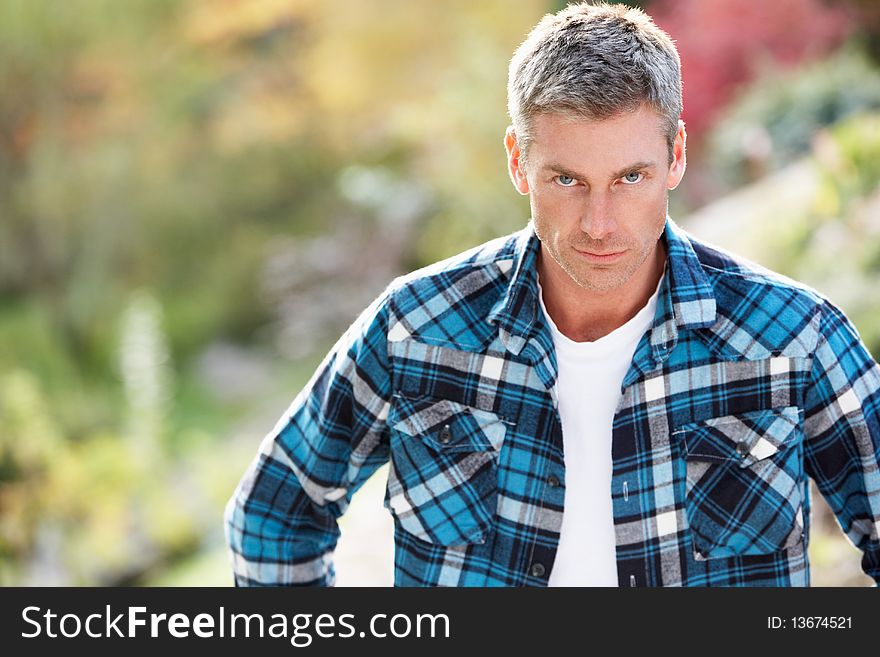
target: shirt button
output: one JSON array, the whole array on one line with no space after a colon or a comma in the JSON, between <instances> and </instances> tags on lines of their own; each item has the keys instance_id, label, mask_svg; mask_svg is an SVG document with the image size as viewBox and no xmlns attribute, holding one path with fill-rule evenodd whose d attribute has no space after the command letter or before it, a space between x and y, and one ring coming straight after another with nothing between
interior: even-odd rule
<instances>
[{"instance_id":1,"label":"shirt button","mask_svg":"<svg viewBox=\"0 0 880 657\"><path fill-rule=\"evenodd\" d=\"M744 457L750 452L748 447L744 442L739 442L736 447L737 454L741 457Z\"/></svg>"},{"instance_id":2,"label":"shirt button","mask_svg":"<svg viewBox=\"0 0 880 657\"><path fill-rule=\"evenodd\" d=\"M446 424L442 428L439 436L440 442L444 444L448 444L452 439L452 435L450 425Z\"/></svg>"},{"instance_id":3,"label":"shirt button","mask_svg":"<svg viewBox=\"0 0 880 657\"><path fill-rule=\"evenodd\" d=\"M559 486L560 482L559 478L555 475L551 475L548 479L547 482L550 487L554 488Z\"/></svg>"},{"instance_id":4,"label":"shirt button","mask_svg":"<svg viewBox=\"0 0 880 657\"><path fill-rule=\"evenodd\" d=\"M531 575L535 577L542 577L545 572L545 568L543 564L537 562L531 565Z\"/></svg>"}]
</instances>

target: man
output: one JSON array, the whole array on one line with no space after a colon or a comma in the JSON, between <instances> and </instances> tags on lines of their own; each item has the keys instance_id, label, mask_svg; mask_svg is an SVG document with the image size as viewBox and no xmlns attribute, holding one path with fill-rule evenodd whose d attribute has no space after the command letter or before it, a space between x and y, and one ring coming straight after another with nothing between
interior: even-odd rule
<instances>
[{"instance_id":1,"label":"man","mask_svg":"<svg viewBox=\"0 0 880 657\"><path fill-rule=\"evenodd\" d=\"M863 571L880 582L880 370L843 314L815 291L695 241L667 217L667 197L684 176L686 135L681 115L680 63L673 43L643 12L624 6L580 4L544 17L511 60L508 92L511 123L505 138L512 184L530 199L532 219L525 228L394 281L341 337L264 444L227 507L227 531L237 585L333 584L337 521L356 490L383 462L391 461L385 503L395 520L395 585L538 586L556 585L673 586L808 585L809 477L814 478L851 541L863 552Z\"/></svg>"}]
</instances>

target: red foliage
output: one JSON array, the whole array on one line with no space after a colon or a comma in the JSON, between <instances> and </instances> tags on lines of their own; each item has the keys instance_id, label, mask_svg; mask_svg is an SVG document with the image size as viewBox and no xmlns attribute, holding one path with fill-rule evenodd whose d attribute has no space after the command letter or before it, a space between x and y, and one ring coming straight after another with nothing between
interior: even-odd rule
<instances>
[{"instance_id":1,"label":"red foliage","mask_svg":"<svg viewBox=\"0 0 880 657\"><path fill-rule=\"evenodd\" d=\"M762 63L771 62L784 66L789 66L822 56L837 47L853 29L852 22L844 8L830 6L821 0L655 0L646 8L657 24L667 31L677 44L682 62L684 109L683 117L691 134L705 130L740 85L754 78Z\"/></svg>"}]
</instances>

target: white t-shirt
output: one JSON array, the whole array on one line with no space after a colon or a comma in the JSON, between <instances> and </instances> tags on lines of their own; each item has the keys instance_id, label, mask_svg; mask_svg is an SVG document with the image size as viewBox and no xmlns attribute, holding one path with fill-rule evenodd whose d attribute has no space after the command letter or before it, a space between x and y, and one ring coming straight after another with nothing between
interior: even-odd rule
<instances>
[{"instance_id":1,"label":"white t-shirt","mask_svg":"<svg viewBox=\"0 0 880 657\"><path fill-rule=\"evenodd\" d=\"M575 342L561 333L547 311L539 282L541 307L551 329L558 364L557 399L563 434L565 477L564 511L559 545L548 586L618 586L611 492L612 466L612 422L621 394L621 385L640 339L653 323L660 285L658 281L658 287L642 309L630 320L607 335L590 342Z\"/></svg>"}]
</instances>

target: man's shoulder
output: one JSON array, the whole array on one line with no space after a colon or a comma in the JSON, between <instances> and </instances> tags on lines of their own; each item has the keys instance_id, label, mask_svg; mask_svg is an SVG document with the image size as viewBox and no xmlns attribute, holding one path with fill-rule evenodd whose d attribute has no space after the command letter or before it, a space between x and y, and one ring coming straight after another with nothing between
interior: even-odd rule
<instances>
[{"instance_id":1,"label":"man's shoulder","mask_svg":"<svg viewBox=\"0 0 880 657\"><path fill-rule=\"evenodd\" d=\"M729 343L737 342L736 333L749 334L751 347L763 345L773 352L788 350L800 351L800 346L810 352L810 344L815 342L823 308L831 305L827 298L811 286L774 271L744 257L689 235L694 252L712 289L716 304L717 320L712 332L724 334Z\"/></svg>"},{"instance_id":2,"label":"man's shoulder","mask_svg":"<svg viewBox=\"0 0 880 657\"><path fill-rule=\"evenodd\" d=\"M689 235L693 249L703 269L716 289L720 286L742 291L746 291L759 289L770 295L782 295L797 301L806 309L814 309L828 300L821 293L807 284L770 269L741 255L732 252L711 243Z\"/></svg>"},{"instance_id":3,"label":"man's shoulder","mask_svg":"<svg viewBox=\"0 0 880 657\"><path fill-rule=\"evenodd\" d=\"M505 283L515 263L517 241L522 237L522 230L495 238L454 255L428 265L396 278L390 288L397 304L413 300L420 305L424 305L432 297L438 295L448 295L448 291L451 287L461 294L467 295L478 290L488 284L500 281Z\"/></svg>"},{"instance_id":4,"label":"man's shoulder","mask_svg":"<svg viewBox=\"0 0 880 657\"><path fill-rule=\"evenodd\" d=\"M418 336L431 341L448 342L465 347L469 344L476 347L484 343L490 336L490 328L485 321L495 304L506 292L526 235L524 229L488 241L399 277L392 282L387 291L395 316L390 329L394 335Z\"/></svg>"}]
</instances>

